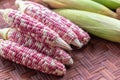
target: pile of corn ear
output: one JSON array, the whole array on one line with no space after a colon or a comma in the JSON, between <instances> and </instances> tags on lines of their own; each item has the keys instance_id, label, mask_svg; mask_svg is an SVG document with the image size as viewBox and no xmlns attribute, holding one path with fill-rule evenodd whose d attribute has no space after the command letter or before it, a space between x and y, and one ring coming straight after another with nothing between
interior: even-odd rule
<instances>
[{"instance_id":1,"label":"pile of corn ear","mask_svg":"<svg viewBox=\"0 0 120 80\"><path fill-rule=\"evenodd\" d=\"M94 35L99 37L110 41L117 42L119 43L120 41L120 20L117 19L120 19L120 9L116 9L120 7L120 0L68 0L70 1L64 0L43 0L44 3L54 9L55 12L65 17L81 27L82 28L88 32Z\"/></svg>"},{"instance_id":2,"label":"pile of corn ear","mask_svg":"<svg viewBox=\"0 0 120 80\"><path fill-rule=\"evenodd\" d=\"M58 76L62 76L65 75L66 71L66 67L64 66L72 65L74 62L70 54L69 53L72 49L71 44L79 49L86 45L89 42L90 38L89 33L99 37L113 42L117 42L120 43L120 7L120 1L118 0L68 0L70 1L64 0L36 0L40 3L39 4L34 2L29 1L15 0L15 4L18 8L17 10L9 9L0 9L0 12L5 22L8 24L9 28L0 29L0 36L4 39L0 39L0 55L4 58L25 66L29 68L37 70L41 72ZM52 8L51 10L48 8Z\"/></svg>"}]
</instances>

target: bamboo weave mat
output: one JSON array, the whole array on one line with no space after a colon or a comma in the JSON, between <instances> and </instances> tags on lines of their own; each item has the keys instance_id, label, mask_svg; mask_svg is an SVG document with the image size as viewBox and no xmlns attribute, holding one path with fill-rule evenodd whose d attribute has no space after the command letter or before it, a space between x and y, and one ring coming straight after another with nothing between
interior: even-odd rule
<instances>
[{"instance_id":1,"label":"bamboo weave mat","mask_svg":"<svg viewBox=\"0 0 120 80\"><path fill-rule=\"evenodd\" d=\"M47 75L37 71L29 69L25 67L14 63L4 59L0 57L0 80L120 80L120 44L116 43L114 43L101 39L97 38L93 36L92 37L92 38L88 45L87 45L83 48L82 49L73 51L72 54L74 61L74 65L67 69L67 73L65 76L61 77L56 77L51 75ZM14 4L13 6L14 0L0 0L0 8L14 8L15 10ZM0 28L5 27L7 27L6 26L0 16Z\"/></svg>"}]
</instances>

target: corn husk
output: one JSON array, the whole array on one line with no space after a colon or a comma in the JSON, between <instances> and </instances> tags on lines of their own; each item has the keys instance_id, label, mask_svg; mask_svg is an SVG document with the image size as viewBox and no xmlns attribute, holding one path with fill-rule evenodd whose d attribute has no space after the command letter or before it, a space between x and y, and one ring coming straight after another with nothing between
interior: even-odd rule
<instances>
[{"instance_id":1,"label":"corn husk","mask_svg":"<svg viewBox=\"0 0 120 80\"><path fill-rule=\"evenodd\" d=\"M88 11L102 14L115 18L116 18L117 14L109 9L103 5L98 3L91 0L68 0L70 1L66 0L42 0L42 1L50 6L50 7L55 8L63 8L76 9Z\"/></svg>"},{"instance_id":2,"label":"corn husk","mask_svg":"<svg viewBox=\"0 0 120 80\"><path fill-rule=\"evenodd\" d=\"M67 18L73 22L77 24L90 33L104 39L109 40L115 42L120 42L120 21L116 19L102 15L90 12L77 10L67 9L58 9L54 10L54 11Z\"/></svg>"},{"instance_id":3,"label":"corn husk","mask_svg":"<svg viewBox=\"0 0 120 80\"><path fill-rule=\"evenodd\" d=\"M120 8L120 0L92 0L94 1L104 5L109 8L113 10L116 10L119 6Z\"/></svg>"}]
</instances>

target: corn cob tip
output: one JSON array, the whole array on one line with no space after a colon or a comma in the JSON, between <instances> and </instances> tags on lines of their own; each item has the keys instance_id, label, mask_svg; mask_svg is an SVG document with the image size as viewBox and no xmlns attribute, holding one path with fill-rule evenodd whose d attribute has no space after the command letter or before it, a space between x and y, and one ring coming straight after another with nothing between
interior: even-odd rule
<instances>
[{"instance_id":1,"label":"corn cob tip","mask_svg":"<svg viewBox=\"0 0 120 80\"><path fill-rule=\"evenodd\" d=\"M9 10L13 10L11 9L7 8L9 9L0 9L0 12L2 15L5 14L5 13L11 11Z\"/></svg>"},{"instance_id":2,"label":"corn cob tip","mask_svg":"<svg viewBox=\"0 0 120 80\"><path fill-rule=\"evenodd\" d=\"M23 1L24 0L22 0L15 0L15 4L18 8L19 6Z\"/></svg>"},{"instance_id":3,"label":"corn cob tip","mask_svg":"<svg viewBox=\"0 0 120 80\"><path fill-rule=\"evenodd\" d=\"M82 44L78 39L74 39L76 40L72 41L72 45L77 46L75 47L81 48L83 46L83 42Z\"/></svg>"},{"instance_id":4,"label":"corn cob tip","mask_svg":"<svg viewBox=\"0 0 120 80\"><path fill-rule=\"evenodd\" d=\"M8 21L8 19L6 18L8 14L12 9L0 9L0 13L2 16L4 20Z\"/></svg>"},{"instance_id":5,"label":"corn cob tip","mask_svg":"<svg viewBox=\"0 0 120 80\"><path fill-rule=\"evenodd\" d=\"M67 65L72 65L74 62L72 58L67 62L66 66Z\"/></svg>"},{"instance_id":6,"label":"corn cob tip","mask_svg":"<svg viewBox=\"0 0 120 80\"><path fill-rule=\"evenodd\" d=\"M55 69L57 70L55 71L57 74L57 76L62 76L66 74L66 69L65 68L62 70Z\"/></svg>"},{"instance_id":7,"label":"corn cob tip","mask_svg":"<svg viewBox=\"0 0 120 80\"><path fill-rule=\"evenodd\" d=\"M3 15L4 13L4 9L0 9L0 14Z\"/></svg>"},{"instance_id":8,"label":"corn cob tip","mask_svg":"<svg viewBox=\"0 0 120 80\"><path fill-rule=\"evenodd\" d=\"M56 46L57 46L62 48L66 50L71 50L73 49L69 46L71 45L68 45L65 41L60 38L57 38L56 40L56 44L55 42Z\"/></svg>"},{"instance_id":9,"label":"corn cob tip","mask_svg":"<svg viewBox=\"0 0 120 80\"><path fill-rule=\"evenodd\" d=\"M10 10L12 9L0 9L0 13L4 18L9 11Z\"/></svg>"},{"instance_id":10,"label":"corn cob tip","mask_svg":"<svg viewBox=\"0 0 120 80\"><path fill-rule=\"evenodd\" d=\"M57 76L62 76L66 74L65 70L64 72L59 70L59 72L57 69L56 73L57 71Z\"/></svg>"},{"instance_id":11,"label":"corn cob tip","mask_svg":"<svg viewBox=\"0 0 120 80\"><path fill-rule=\"evenodd\" d=\"M28 5L24 5L24 1L22 0L16 0L15 2L15 6L19 8L17 9L22 12L24 12L26 8Z\"/></svg>"},{"instance_id":12,"label":"corn cob tip","mask_svg":"<svg viewBox=\"0 0 120 80\"><path fill-rule=\"evenodd\" d=\"M3 28L5 29L0 29L0 36L4 39L6 40L7 38L7 34L10 29L11 28Z\"/></svg>"},{"instance_id":13,"label":"corn cob tip","mask_svg":"<svg viewBox=\"0 0 120 80\"><path fill-rule=\"evenodd\" d=\"M4 41L3 39L0 39L0 43Z\"/></svg>"}]
</instances>

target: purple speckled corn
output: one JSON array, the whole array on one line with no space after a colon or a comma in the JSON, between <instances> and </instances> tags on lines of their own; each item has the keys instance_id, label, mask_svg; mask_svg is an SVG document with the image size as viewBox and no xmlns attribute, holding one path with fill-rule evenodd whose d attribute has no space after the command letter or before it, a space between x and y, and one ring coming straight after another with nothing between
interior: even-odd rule
<instances>
[{"instance_id":1,"label":"purple speckled corn","mask_svg":"<svg viewBox=\"0 0 120 80\"><path fill-rule=\"evenodd\" d=\"M50 44L52 46L58 46L63 48L70 49L69 45L63 40L62 40L58 34L49 28L45 26L45 25L33 18L25 14L20 12L20 11L10 9L6 9L4 10L0 10L0 12L1 12L4 19L9 25L10 26L13 28L15 28L19 31L25 34L32 36L34 39L35 37L35 40L42 42L44 42Z\"/></svg>"},{"instance_id":2,"label":"purple speckled corn","mask_svg":"<svg viewBox=\"0 0 120 80\"><path fill-rule=\"evenodd\" d=\"M6 59L8 59L19 64L26 66L32 69L34 69L40 71L44 73L51 74L55 75L60 76L64 75L66 72L65 66L61 63L49 57L44 55L41 53L37 53L37 51L35 50L30 49L26 47L20 45L14 42L7 40L5 41L1 40L0 43L1 41L0 46L0 56L1 56Z\"/></svg>"},{"instance_id":3,"label":"purple speckled corn","mask_svg":"<svg viewBox=\"0 0 120 80\"><path fill-rule=\"evenodd\" d=\"M47 44L40 42L37 41L33 38L22 33L21 33L15 29L10 29L8 33L7 38L10 40L20 44L21 45L23 45L27 47L38 51L39 52L40 52L57 60L64 64L69 65L73 64L73 61L70 55L63 50L57 47L52 47Z\"/></svg>"},{"instance_id":4,"label":"purple speckled corn","mask_svg":"<svg viewBox=\"0 0 120 80\"><path fill-rule=\"evenodd\" d=\"M19 5L20 12L21 11L24 9L21 10L21 8L20 10L21 6L26 6L27 6L23 12L32 17L43 23L43 24L47 26L53 30L60 35L60 37L64 40L69 44L72 44L76 46L80 44L78 41L79 44L75 45L73 42L76 40L78 40L78 38L76 34L66 25L62 23L61 22L61 21L57 15L56 18L53 14L55 13L53 12L52 11L48 9L43 6L33 2L27 1L24 2L26 3L21 3L21 5L20 7L20 5L19 1L18 4L16 3L18 5Z\"/></svg>"}]
</instances>

